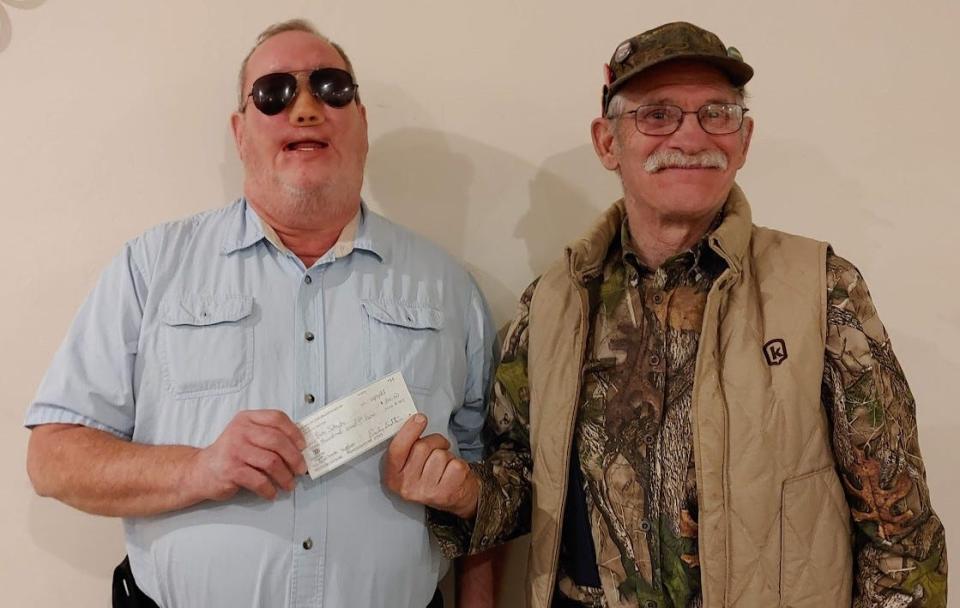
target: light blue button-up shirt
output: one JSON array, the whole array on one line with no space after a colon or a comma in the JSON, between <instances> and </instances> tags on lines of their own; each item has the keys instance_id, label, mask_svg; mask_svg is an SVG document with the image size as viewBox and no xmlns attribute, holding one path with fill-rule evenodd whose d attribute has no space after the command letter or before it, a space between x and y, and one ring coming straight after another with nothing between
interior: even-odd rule
<instances>
[{"instance_id":1,"label":"light blue button-up shirt","mask_svg":"<svg viewBox=\"0 0 960 608\"><path fill-rule=\"evenodd\" d=\"M426 433L439 432L467 459L478 459L495 336L484 301L471 277L441 249L363 207L352 250L340 258L335 247L307 270L297 257L268 240L257 214L242 199L227 207L157 227L129 242L107 268L77 316L27 412L26 425L77 422L138 443L209 446L241 409L273 408L284 411L295 421L395 370L402 370L417 407L431 420ZM448 566L426 528L424 509L390 494L381 484L380 466L385 444L318 479L298 478L296 489L270 502L244 491L227 502L209 502L159 516L124 519L127 547L135 577L142 589L163 607L425 607Z\"/></svg>"}]
</instances>

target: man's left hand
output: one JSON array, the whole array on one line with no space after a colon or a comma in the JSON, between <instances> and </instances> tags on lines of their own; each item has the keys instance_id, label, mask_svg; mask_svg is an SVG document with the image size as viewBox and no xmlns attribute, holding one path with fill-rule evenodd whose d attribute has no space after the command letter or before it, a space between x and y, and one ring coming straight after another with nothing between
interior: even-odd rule
<instances>
[{"instance_id":1,"label":"man's left hand","mask_svg":"<svg viewBox=\"0 0 960 608\"><path fill-rule=\"evenodd\" d=\"M440 434L433 434L420 438L421 433L426 429L427 419L423 414L416 414L409 419L391 441L384 459L383 481L390 490L407 500L452 513L464 519L472 519L476 513L479 495L479 481L465 460L455 457L449 450L450 442Z\"/></svg>"}]
</instances>

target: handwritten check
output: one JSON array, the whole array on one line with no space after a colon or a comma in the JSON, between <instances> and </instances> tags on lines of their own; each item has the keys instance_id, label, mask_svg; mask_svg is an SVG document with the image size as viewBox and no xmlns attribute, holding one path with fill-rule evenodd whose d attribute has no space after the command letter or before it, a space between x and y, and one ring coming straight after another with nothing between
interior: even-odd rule
<instances>
[{"instance_id":1,"label":"handwritten check","mask_svg":"<svg viewBox=\"0 0 960 608\"><path fill-rule=\"evenodd\" d=\"M417 411L401 372L397 371L343 398L326 405L316 412L297 423L308 445L303 451L311 478L315 479L366 452L397 433L405 421Z\"/></svg>"}]
</instances>

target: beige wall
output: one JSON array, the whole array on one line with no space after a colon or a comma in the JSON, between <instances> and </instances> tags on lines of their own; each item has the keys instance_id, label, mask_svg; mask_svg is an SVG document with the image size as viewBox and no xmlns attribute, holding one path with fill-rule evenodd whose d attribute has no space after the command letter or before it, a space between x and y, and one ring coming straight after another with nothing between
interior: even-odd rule
<instances>
[{"instance_id":1,"label":"beige wall","mask_svg":"<svg viewBox=\"0 0 960 608\"><path fill-rule=\"evenodd\" d=\"M960 369L960 315L957 254L958 186L960 10L956 1L687 2L428 2L276 1L136 2L29 0L27 9L0 2L0 27L11 34L0 58L0 220L7 226L0 300L2 314L0 468L5 489L0 509L0 602L4 606L106 606L110 570L123 551L119 522L80 514L32 494L23 468L28 433L20 427L24 411L71 318L101 268L125 240L153 224L223 204L239 194L241 171L228 130L238 62L262 26L284 18L305 15L346 46L355 61L370 120L371 150L364 194L372 207L436 240L472 268L501 323L507 321L520 290L617 194L617 183L596 163L588 141L588 122L598 113L601 66L620 40L663 21L696 20L739 48L757 70L750 106L757 125L750 159L740 179L755 208L757 222L829 240L863 270L917 396L920 433L935 505L946 523L954 557L960 555L960 487L955 464L960 424L955 385Z\"/></svg>"}]
</instances>

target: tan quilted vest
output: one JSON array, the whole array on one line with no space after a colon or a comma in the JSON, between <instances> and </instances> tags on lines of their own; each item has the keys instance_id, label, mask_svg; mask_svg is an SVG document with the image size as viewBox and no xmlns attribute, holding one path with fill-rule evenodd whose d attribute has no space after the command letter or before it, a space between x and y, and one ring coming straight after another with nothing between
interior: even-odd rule
<instances>
[{"instance_id":1,"label":"tan quilted vest","mask_svg":"<svg viewBox=\"0 0 960 608\"><path fill-rule=\"evenodd\" d=\"M826 328L825 243L753 226L749 206L739 187L733 186L723 222L709 238L709 244L729 264L708 294L698 353L693 391L692 420L699 504L699 547L704 608L734 607L759 608L778 606L847 607L851 606L852 562L849 511L834 465L827 417L820 400ZM589 320L586 281L600 273L609 244L618 235L624 212L622 200L609 209L590 233L569 246L566 257L542 276L531 302L528 363L533 464L532 538L528 570L528 601L530 608L548 608L554 590L569 463Z\"/></svg>"}]
</instances>

